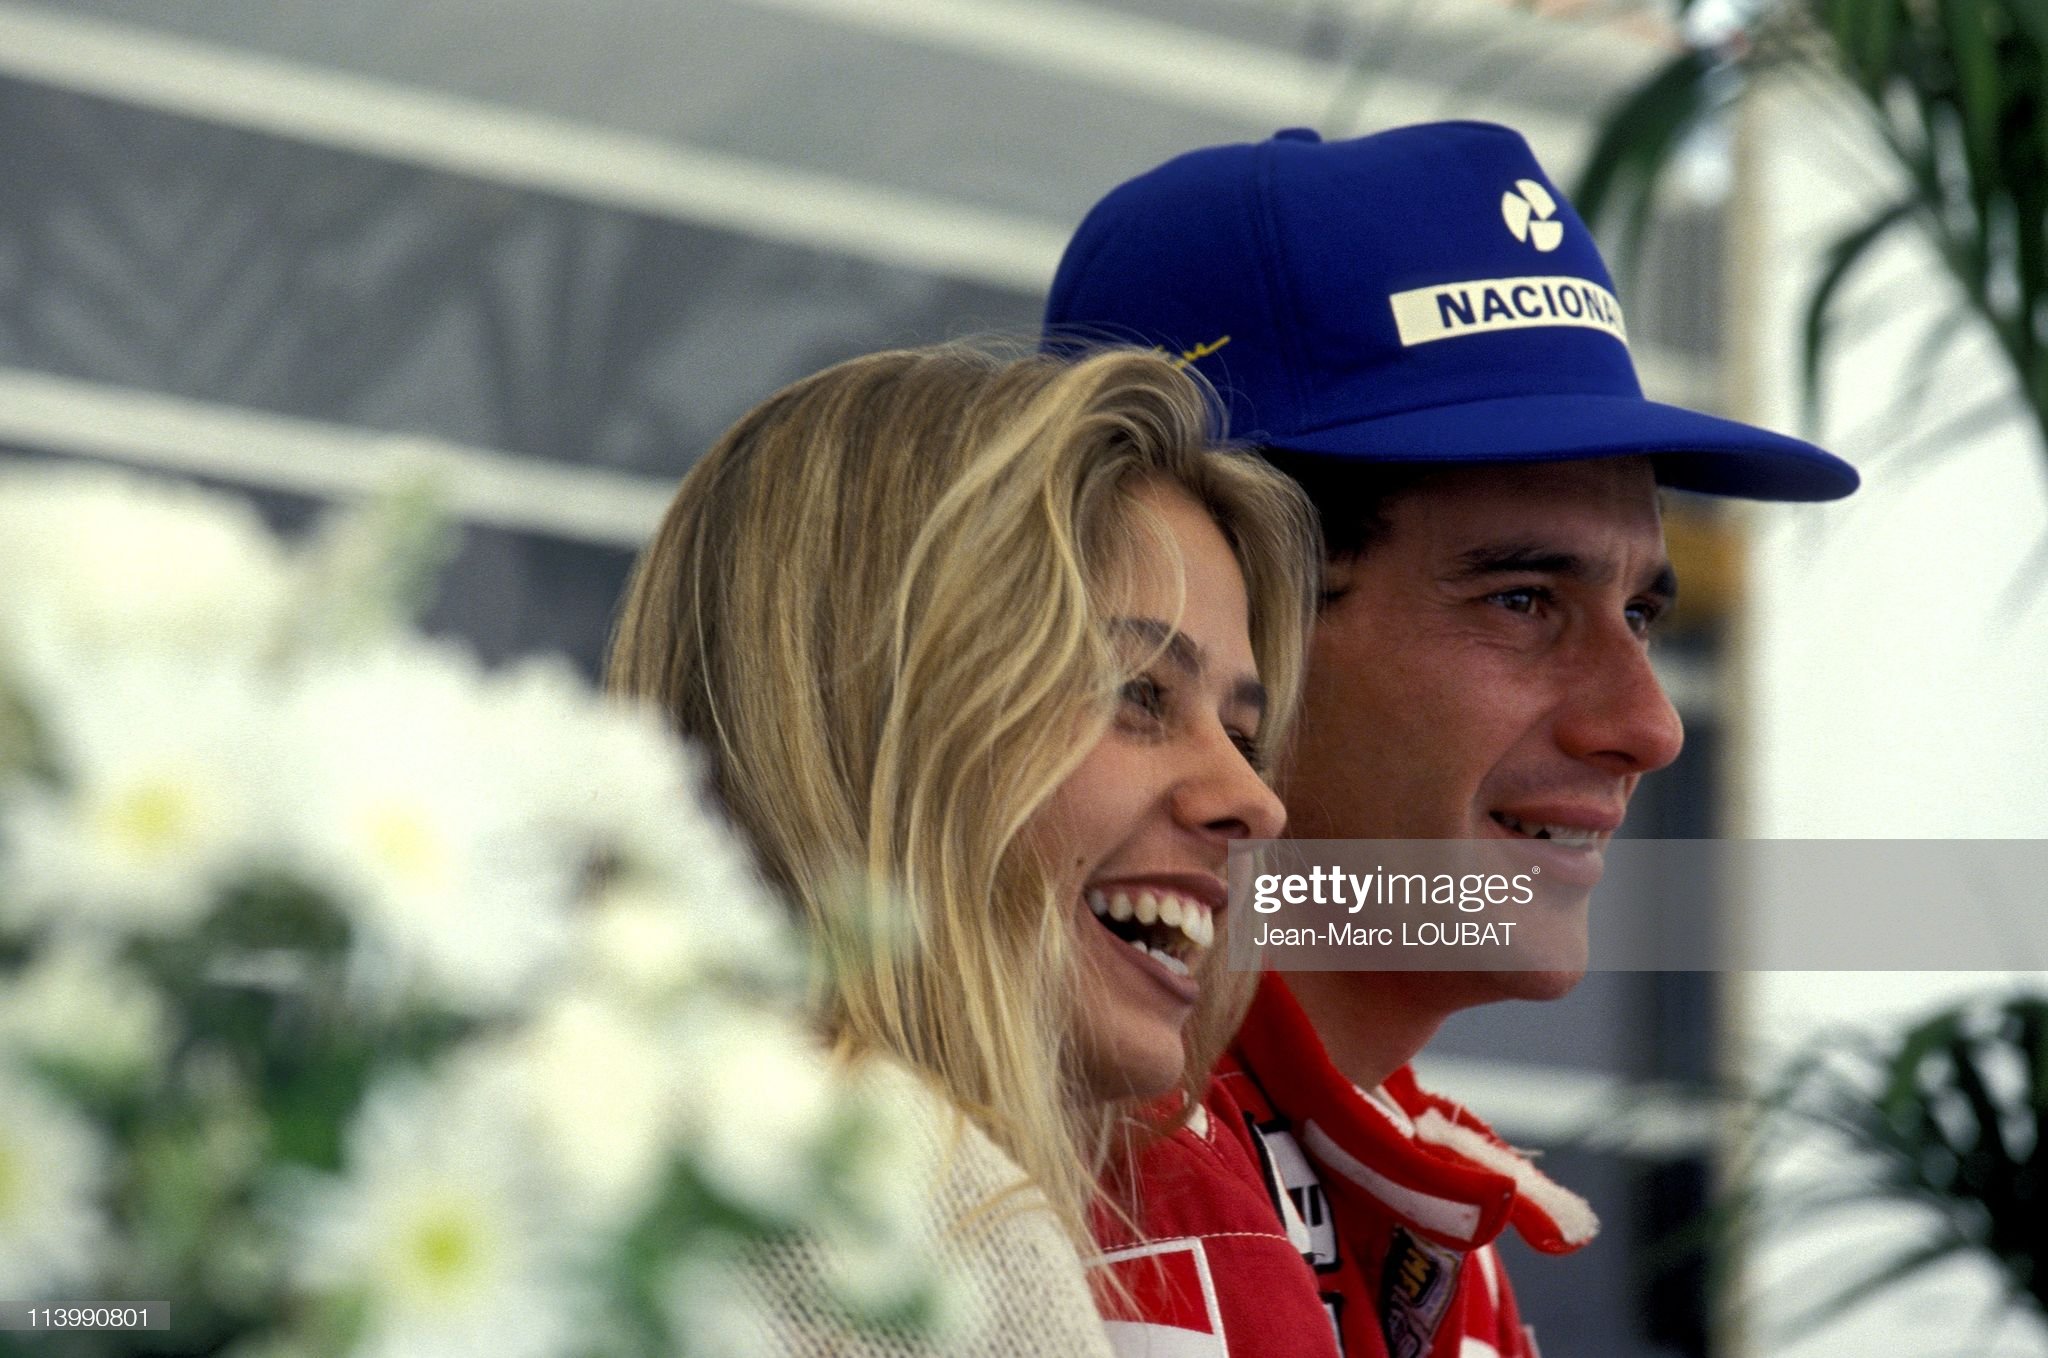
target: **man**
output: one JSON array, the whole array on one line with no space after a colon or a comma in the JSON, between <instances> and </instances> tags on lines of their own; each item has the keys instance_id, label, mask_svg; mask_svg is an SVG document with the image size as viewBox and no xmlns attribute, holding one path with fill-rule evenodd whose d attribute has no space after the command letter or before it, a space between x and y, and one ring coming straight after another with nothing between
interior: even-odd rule
<instances>
[{"instance_id":1,"label":"man","mask_svg":"<svg viewBox=\"0 0 2048 1358\"><path fill-rule=\"evenodd\" d=\"M1642 399L1611 280L1586 229L1513 131L1451 122L1325 145L1311 131L1190 153L1116 189L1083 221L1048 299L1048 334L1157 344L1196 367L1227 403L1231 436L1256 444L1308 489L1325 526L1329 565L1295 756L1281 783L1293 834L1304 839L1535 839L1594 873L1639 779L1677 757L1683 732L1649 665L1645 638L1675 591L1658 516L1657 485L1762 499L1823 500L1849 494L1858 478L1848 465L1801 441ZM1141 1174L1138 1230L1103 1225L1115 1338L1130 1353L1433 1357L1535 1353L1489 1243L1511 1221L1536 1248L1563 1253L1592 1237L1594 1215L1461 1109L1420 1089L1406 1065L1453 1011L1497 999L1562 996L1579 971L1269 974L1235 1047L1188 1126L1150 1154Z\"/></svg>"}]
</instances>

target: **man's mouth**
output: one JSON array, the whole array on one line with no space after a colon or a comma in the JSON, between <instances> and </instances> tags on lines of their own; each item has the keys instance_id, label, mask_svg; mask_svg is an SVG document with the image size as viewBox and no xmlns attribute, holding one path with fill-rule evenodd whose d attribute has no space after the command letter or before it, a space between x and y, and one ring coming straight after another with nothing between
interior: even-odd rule
<instances>
[{"instance_id":1,"label":"man's mouth","mask_svg":"<svg viewBox=\"0 0 2048 1358\"><path fill-rule=\"evenodd\" d=\"M1511 833L1526 838L1557 842L1568 847L1596 848L1606 840L1608 832L1581 826L1571 826L1523 820L1503 812L1490 812L1493 820Z\"/></svg>"},{"instance_id":2,"label":"man's mouth","mask_svg":"<svg viewBox=\"0 0 2048 1358\"><path fill-rule=\"evenodd\" d=\"M1087 890L1086 901L1095 916L1110 933L1175 974L1187 978L1203 952L1215 942L1214 915L1209 905L1185 894L1162 888Z\"/></svg>"}]
</instances>

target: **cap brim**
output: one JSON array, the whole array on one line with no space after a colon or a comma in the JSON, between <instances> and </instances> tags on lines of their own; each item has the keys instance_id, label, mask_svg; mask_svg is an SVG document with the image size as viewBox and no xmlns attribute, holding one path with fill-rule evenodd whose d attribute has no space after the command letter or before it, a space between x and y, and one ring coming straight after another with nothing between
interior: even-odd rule
<instances>
[{"instance_id":1,"label":"cap brim","mask_svg":"<svg viewBox=\"0 0 2048 1358\"><path fill-rule=\"evenodd\" d=\"M1704 493L1771 501L1825 501L1847 496L1859 486L1860 476L1851 465L1812 444L1734 421L1628 396L1547 394L1492 399L1412 411L1286 437L1265 437L1257 429L1232 429L1233 437L1301 453L1405 463L1461 463L1555 461L1627 456L1651 456L1661 485Z\"/></svg>"}]
</instances>

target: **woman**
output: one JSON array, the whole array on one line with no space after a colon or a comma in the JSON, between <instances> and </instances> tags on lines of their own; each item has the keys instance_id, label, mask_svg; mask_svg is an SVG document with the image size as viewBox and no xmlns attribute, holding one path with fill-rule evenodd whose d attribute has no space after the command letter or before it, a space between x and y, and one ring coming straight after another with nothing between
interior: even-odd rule
<instances>
[{"instance_id":1,"label":"woman","mask_svg":"<svg viewBox=\"0 0 2048 1358\"><path fill-rule=\"evenodd\" d=\"M992 1268L986 1352L1098 1352L1103 1341L1077 1267L1111 1130L1128 1107L1200 1075L1239 1015L1243 988L1205 959L1217 930L1227 843L1278 833L1283 812L1258 771L1291 717L1312 601L1313 528L1293 486L1259 464L1209 448L1210 411L1196 382L1156 355L1109 351L1070 365L1040 356L1005 362L957 347L855 359L783 390L749 414L692 470L634 573L609 658L613 689L657 702L710 753L718 793L807 921L826 959L823 1022L843 1052L907 1065L935 1125L961 1123L945 1187L989 1235L966 1268ZM1014 1249L1036 1260L1037 1281L1025 1287Z\"/></svg>"}]
</instances>

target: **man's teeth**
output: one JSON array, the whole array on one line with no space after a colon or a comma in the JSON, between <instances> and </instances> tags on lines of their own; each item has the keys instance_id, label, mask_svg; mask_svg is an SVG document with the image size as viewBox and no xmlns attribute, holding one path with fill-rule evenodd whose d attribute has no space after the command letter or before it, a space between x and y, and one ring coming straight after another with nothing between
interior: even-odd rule
<instances>
[{"instance_id":1,"label":"man's teeth","mask_svg":"<svg viewBox=\"0 0 2048 1358\"><path fill-rule=\"evenodd\" d=\"M1170 935L1172 952L1153 947L1138 939L1124 939L1132 946L1154 957L1178 974L1187 975L1189 970L1181 955L1212 946L1216 935L1213 914L1207 903L1169 891L1139 890L1134 892L1093 890L1086 892L1091 911L1099 918L1119 922L1134 921Z\"/></svg>"},{"instance_id":2,"label":"man's teeth","mask_svg":"<svg viewBox=\"0 0 2048 1358\"><path fill-rule=\"evenodd\" d=\"M1581 827L1572 827L1545 823L1525 822L1505 813L1495 813L1496 821L1510 830L1536 839L1549 840L1576 846L1591 846L1598 841L1601 832Z\"/></svg>"}]
</instances>

